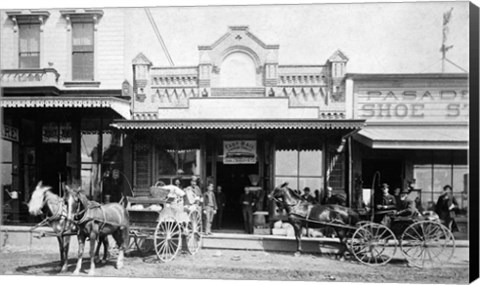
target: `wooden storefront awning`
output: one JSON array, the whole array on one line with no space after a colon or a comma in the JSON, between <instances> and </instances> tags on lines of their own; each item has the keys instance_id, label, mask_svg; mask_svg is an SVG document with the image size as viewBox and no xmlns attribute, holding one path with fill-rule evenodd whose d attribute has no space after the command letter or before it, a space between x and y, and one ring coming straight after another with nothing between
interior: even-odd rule
<instances>
[{"instance_id":1,"label":"wooden storefront awning","mask_svg":"<svg viewBox=\"0 0 480 285\"><path fill-rule=\"evenodd\" d=\"M123 130L187 130L191 129L193 130L224 129L241 130L239 129L254 130L326 130L330 129L347 130L361 129L365 125L365 120L161 120L148 120L144 121L130 120L116 120L111 125L112 127Z\"/></svg>"},{"instance_id":2,"label":"wooden storefront awning","mask_svg":"<svg viewBox=\"0 0 480 285\"><path fill-rule=\"evenodd\" d=\"M125 119L131 119L130 106L130 101L114 97L90 97L68 96L53 96L31 97L12 97L8 96L0 99L0 107L3 108L109 108L113 110Z\"/></svg>"}]
</instances>

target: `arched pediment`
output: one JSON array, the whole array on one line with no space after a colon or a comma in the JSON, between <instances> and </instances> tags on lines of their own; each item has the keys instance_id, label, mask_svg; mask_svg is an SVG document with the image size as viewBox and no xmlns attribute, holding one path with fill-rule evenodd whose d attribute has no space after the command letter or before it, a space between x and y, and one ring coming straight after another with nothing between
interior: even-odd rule
<instances>
[{"instance_id":1,"label":"arched pediment","mask_svg":"<svg viewBox=\"0 0 480 285\"><path fill-rule=\"evenodd\" d=\"M248 26L231 26L226 34L221 37L210 46L199 46L200 57L201 61L200 64L211 64L218 67L228 55L234 52L242 51L250 55L254 59L257 66L261 66L266 63L278 63L278 45L268 45L263 42L254 35L248 31Z\"/></svg>"}]
</instances>

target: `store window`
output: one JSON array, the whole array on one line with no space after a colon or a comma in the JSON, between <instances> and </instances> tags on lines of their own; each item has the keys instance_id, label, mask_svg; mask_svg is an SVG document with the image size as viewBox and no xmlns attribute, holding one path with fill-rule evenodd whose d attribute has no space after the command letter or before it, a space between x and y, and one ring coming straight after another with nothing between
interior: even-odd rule
<instances>
[{"instance_id":1,"label":"store window","mask_svg":"<svg viewBox=\"0 0 480 285\"><path fill-rule=\"evenodd\" d=\"M200 176L200 155L201 151L200 148L171 148L158 146L156 149L155 163L156 167L156 180L160 180L169 185L177 177L183 180L189 178L193 175Z\"/></svg>"},{"instance_id":2,"label":"store window","mask_svg":"<svg viewBox=\"0 0 480 285\"><path fill-rule=\"evenodd\" d=\"M19 68L25 69L30 68L40 68L40 24L20 24L19 27Z\"/></svg>"},{"instance_id":3,"label":"store window","mask_svg":"<svg viewBox=\"0 0 480 285\"><path fill-rule=\"evenodd\" d=\"M438 198L442 192L445 185L451 185L453 189L453 194L459 205L460 211L466 213L468 205L468 167L466 164L462 164L462 159L458 159L458 154L452 153L447 153L440 157L431 156L432 163L420 163L414 165L415 188L421 189L421 205L424 210L434 210ZM452 162L447 165L446 161Z\"/></svg>"},{"instance_id":4,"label":"store window","mask_svg":"<svg viewBox=\"0 0 480 285\"><path fill-rule=\"evenodd\" d=\"M281 150L277 150L275 154L275 187L285 182L289 182L289 187L293 189L302 190L306 187L310 187L312 194L316 189L320 190L323 184L322 151L317 150L313 151Z\"/></svg>"},{"instance_id":5,"label":"store window","mask_svg":"<svg viewBox=\"0 0 480 285\"><path fill-rule=\"evenodd\" d=\"M1 161L1 177L2 189L4 197L6 197L5 201L10 197L9 194L12 190L12 185L13 163L12 158L13 144L11 141L3 140L1 142L2 151L1 156L2 160Z\"/></svg>"},{"instance_id":6,"label":"store window","mask_svg":"<svg viewBox=\"0 0 480 285\"><path fill-rule=\"evenodd\" d=\"M81 163L82 161L81 172L82 188L94 199L98 201L109 202L118 202L121 198L124 183L126 178L123 173L122 148L122 143L121 134L114 132L103 126L101 119L82 119L81 144Z\"/></svg>"}]
</instances>

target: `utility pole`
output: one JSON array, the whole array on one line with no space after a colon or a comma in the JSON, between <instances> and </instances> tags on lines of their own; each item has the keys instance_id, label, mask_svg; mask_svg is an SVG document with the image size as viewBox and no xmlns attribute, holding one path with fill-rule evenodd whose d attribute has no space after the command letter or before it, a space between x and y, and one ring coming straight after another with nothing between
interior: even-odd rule
<instances>
[{"instance_id":1,"label":"utility pole","mask_svg":"<svg viewBox=\"0 0 480 285\"><path fill-rule=\"evenodd\" d=\"M172 67L174 66L174 63L163 40L163 39L154 20L149 8L144 8L145 11L153 29L157 38L160 43L165 54L169 62Z\"/></svg>"},{"instance_id":2,"label":"utility pole","mask_svg":"<svg viewBox=\"0 0 480 285\"><path fill-rule=\"evenodd\" d=\"M442 73L446 72L445 71L445 61L447 61L446 55L447 51L453 47L453 45L448 46L446 45L447 37L449 30L448 24L450 21L452 14L453 9L452 7L449 11L444 13L443 16L443 28L442 32L443 36L442 41L442 46L440 50L442 53Z\"/></svg>"}]
</instances>

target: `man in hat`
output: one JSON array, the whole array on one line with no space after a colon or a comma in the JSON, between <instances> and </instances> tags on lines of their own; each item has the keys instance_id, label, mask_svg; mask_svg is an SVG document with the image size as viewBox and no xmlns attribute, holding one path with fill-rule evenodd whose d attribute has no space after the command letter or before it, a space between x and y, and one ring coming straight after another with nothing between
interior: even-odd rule
<instances>
[{"instance_id":1,"label":"man in hat","mask_svg":"<svg viewBox=\"0 0 480 285\"><path fill-rule=\"evenodd\" d=\"M396 200L394 196L389 193L389 185L383 182L382 187L382 196L379 202L376 207L378 210L385 211L390 210L394 210L397 208L396 204Z\"/></svg>"},{"instance_id":2,"label":"man in hat","mask_svg":"<svg viewBox=\"0 0 480 285\"><path fill-rule=\"evenodd\" d=\"M204 195L204 206L203 204L204 213L206 220L206 228L205 232L208 236L209 235L213 233L211 232L213 219L217 211L217 204L216 199L214 191L213 193L214 186L213 182L209 182L207 187L207 191Z\"/></svg>"},{"instance_id":3,"label":"man in hat","mask_svg":"<svg viewBox=\"0 0 480 285\"><path fill-rule=\"evenodd\" d=\"M409 192L408 189L403 189L400 194L400 202L398 206L397 204L397 211L399 211L395 214L398 216L409 217L413 217L411 218L418 216L419 214L418 210L416 209L415 202L409 198L408 197Z\"/></svg>"},{"instance_id":4,"label":"man in hat","mask_svg":"<svg viewBox=\"0 0 480 285\"><path fill-rule=\"evenodd\" d=\"M191 185L184 189L185 193L185 197L184 201L186 206L189 208L194 205L199 205L202 201L202 195L201 190L197 184L198 177L194 176L193 176L191 180Z\"/></svg>"}]
</instances>

